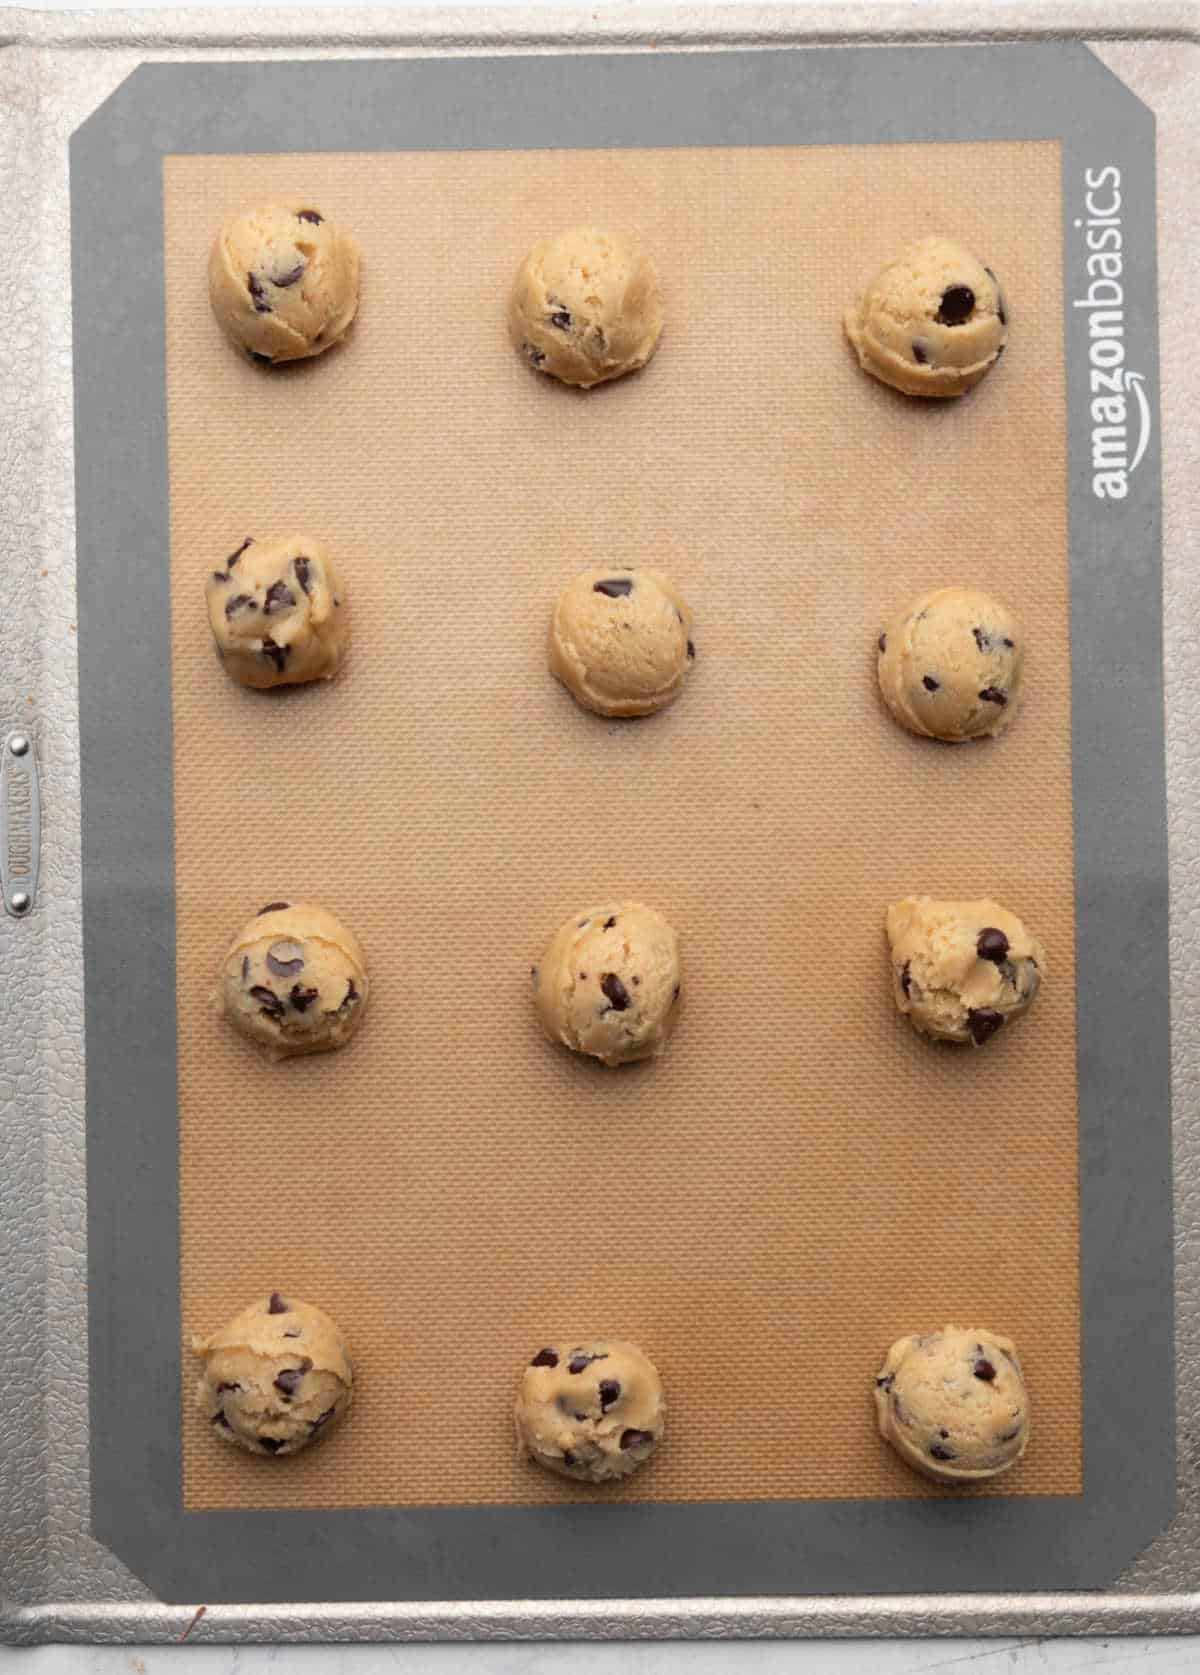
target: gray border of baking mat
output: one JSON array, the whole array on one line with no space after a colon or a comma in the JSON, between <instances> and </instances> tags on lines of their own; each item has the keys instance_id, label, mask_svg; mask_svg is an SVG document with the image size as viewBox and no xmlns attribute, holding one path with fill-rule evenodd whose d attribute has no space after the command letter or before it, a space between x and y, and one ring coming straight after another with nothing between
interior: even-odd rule
<instances>
[{"instance_id":1,"label":"gray border of baking mat","mask_svg":"<svg viewBox=\"0 0 1200 1675\"><path fill-rule=\"evenodd\" d=\"M93 1531L164 1599L239 1602L575 1598L1058 1589L1102 1586L1164 1525L1174 1506L1172 1231L1158 429L1121 502L1092 493L1088 309L1070 306L1084 291L1084 171L1114 164L1122 172L1126 365L1144 374L1156 420L1154 116L1083 46L1042 44L141 66L75 134L71 142L85 957ZM1080 1496L184 1513L181 1502L174 900L161 164L164 154L1038 140L1063 142L1077 943L1085 1489Z\"/></svg>"}]
</instances>

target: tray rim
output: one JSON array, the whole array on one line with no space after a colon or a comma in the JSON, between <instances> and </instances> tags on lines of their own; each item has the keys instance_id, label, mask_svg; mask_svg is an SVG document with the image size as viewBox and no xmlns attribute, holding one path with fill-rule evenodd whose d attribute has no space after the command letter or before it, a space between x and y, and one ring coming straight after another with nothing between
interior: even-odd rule
<instances>
[{"instance_id":1,"label":"tray rim","mask_svg":"<svg viewBox=\"0 0 1200 1675\"><path fill-rule=\"evenodd\" d=\"M605 50L701 49L724 47L1082 39L1085 43L1200 42L1200 5L1090 0L1081 5L949 4L936 0L907 5L832 7L810 0L789 7L724 4L694 19L678 6L633 7L616 17L593 17L581 8L551 12L522 7L355 12L324 10L307 13L7 13L17 27L0 30L0 46L37 49L135 50L143 61L183 48L215 49L219 56L254 57L284 46L349 56L414 50L433 54ZM504 1602L212 1607L196 1637L216 1642L576 1638L784 1638L807 1635L1071 1633L1076 1634L1180 1633L1200 1629L1200 1591L1149 1592L731 1599ZM131 1598L114 1601L45 1603L0 1610L0 1639L19 1645L51 1640L152 1643L174 1641L193 1619L192 1610ZM1179 841L1172 833L1173 934ZM1176 1099L1176 1134L1186 1105ZM1181 1392L1189 1369L1180 1365Z\"/></svg>"},{"instance_id":2,"label":"tray rim","mask_svg":"<svg viewBox=\"0 0 1200 1675\"><path fill-rule=\"evenodd\" d=\"M598 12L581 0L544 6L515 4L442 6L426 2L419 5L362 9L322 5L303 9L276 7L250 12L155 6L148 10L56 11L12 6L0 14L0 45L73 46L88 49L134 45L141 47L206 46L238 50L248 45L386 49L422 46L430 53L528 50L540 44L550 50L704 48L755 45L829 45L1073 40L1091 44L1140 41L1200 42L1200 0L910 0L850 0L842 6L826 0L723 0L699 12L674 0L636 0ZM253 29L238 29L237 19L253 19Z\"/></svg>"}]
</instances>

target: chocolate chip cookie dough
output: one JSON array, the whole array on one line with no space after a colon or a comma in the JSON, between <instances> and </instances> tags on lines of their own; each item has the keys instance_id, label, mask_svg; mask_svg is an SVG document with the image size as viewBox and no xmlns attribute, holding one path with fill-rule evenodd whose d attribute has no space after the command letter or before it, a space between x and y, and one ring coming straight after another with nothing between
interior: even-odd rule
<instances>
[{"instance_id":1,"label":"chocolate chip cookie dough","mask_svg":"<svg viewBox=\"0 0 1200 1675\"><path fill-rule=\"evenodd\" d=\"M1029 1435L1029 1402L1015 1346L1009 1339L982 1328L962 1329L951 1325L938 1332L901 1338L893 1344L876 1379L874 1391L880 1433L911 1467L939 1481L965 1483L995 1477L1011 1468L1025 1452Z\"/></svg>"},{"instance_id":2,"label":"chocolate chip cookie dough","mask_svg":"<svg viewBox=\"0 0 1200 1675\"><path fill-rule=\"evenodd\" d=\"M667 706L679 696L695 656L691 613L666 575L650 568L627 570L589 570L576 577L559 595L551 622L548 647L550 669L584 708L612 718L642 716Z\"/></svg>"},{"instance_id":3,"label":"chocolate chip cookie dough","mask_svg":"<svg viewBox=\"0 0 1200 1675\"><path fill-rule=\"evenodd\" d=\"M194 1338L191 1346L204 1365L197 1387L197 1405L215 1437L258 1455L293 1455L323 1433L352 1404L353 1374L348 1349L335 1322L318 1308L276 1290L250 1305L209 1338Z\"/></svg>"},{"instance_id":4,"label":"chocolate chip cookie dough","mask_svg":"<svg viewBox=\"0 0 1200 1675\"><path fill-rule=\"evenodd\" d=\"M656 910L635 902L620 902L582 911L561 926L532 975L535 1001L544 1030L550 1039L595 1058L611 1067L661 1054L674 1023L682 984L677 935Z\"/></svg>"},{"instance_id":5,"label":"chocolate chip cookie dough","mask_svg":"<svg viewBox=\"0 0 1200 1675\"><path fill-rule=\"evenodd\" d=\"M271 1049L276 1057L297 1056L343 1047L359 1026L370 994L364 956L355 936L330 913L313 903L277 901L264 906L234 940L222 966L216 998L218 1008L239 1032Z\"/></svg>"},{"instance_id":6,"label":"chocolate chip cookie dough","mask_svg":"<svg viewBox=\"0 0 1200 1675\"><path fill-rule=\"evenodd\" d=\"M289 206L273 206L234 216L223 225L211 248L208 271L210 299L216 320L232 342L260 362L284 362L321 354L343 337L355 315L358 303L360 254L355 239L338 231L317 209L300 203Z\"/></svg>"},{"instance_id":7,"label":"chocolate chip cookie dough","mask_svg":"<svg viewBox=\"0 0 1200 1675\"><path fill-rule=\"evenodd\" d=\"M260 689L332 678L341 666L348 645L350 624L347 597L331 562L318 543L306 535L260 541L247 538L218 569L211 570L204 587L213 637L227 673L240 684Z\"/></svg>"},{"instance_id":8,"label":"chocolate chip cookie dough","mask_svg":"<svg viewBox=\"0 0 1200 1675\"><path fill-rule=\"evenodd\" d=\"M628 1475L651 1456L664 1430L665 1407L661 1381L652 1362L633 1343L599 1338L581 1343L544 1347L535 1354L523 1373L514 1408L518 1453L559 1474L581 1481L597 1483Z\"/></svg>"},{"instance_id":9,"label":"chocolate chip cookie dough","mask_svg":"<svg viewBox=\"0 0 1200 1675\"><path fill-rule=\"evenodd\" d=\"M1020 623L1004 605L980 591L947 586L924 593L887 625L878 638L878 677L881 694L895 719L915 734L954 743L996 735L1011 723L1021 698L1024 643Z\"/></svg>"},{"instance_id":10,"label":"chocolate chip cookie dough","mask_svg":"<svg viewBox=\"0 0 1200 1675\"><path fill-rule=\"evenodd\" d=\"M865 372L896 389L913 396L946 397L958 396L979 382L993 366L1006 346L1008 321L1006 304L994 272L946 237L933 236L913 243L882 268L844 318L845 329Z\"/></svg>"},{"instance_id":11,"label":"chocolate chip cookie dough","mask_svg":"<svg viewBox=\"0 0 1200 1675\"><path fill-rule=\"evenodd\" d=\"M634 235L591 226L575 227L538 242L520 266L509 299L508 322L511 341L533 368L585 389L643 367L655 352L663 323L658 276L654 265Z\"/></svg>"},{"instance_id":12,"label":"chocolate chip cookie dough","mask_svg":"<svg viewBox=\"0 0 1200 1675\"><path fill-rule=\"evenodd\" d=\"M945 1041L980 1046L1033 1003L1047 968L1044 947L1025 928L1020 919L991 900L942 901L924 896L907 898L887 908L886 931L890 946L895 1003L917 1031Z\"/></svg>"}]
</instances>

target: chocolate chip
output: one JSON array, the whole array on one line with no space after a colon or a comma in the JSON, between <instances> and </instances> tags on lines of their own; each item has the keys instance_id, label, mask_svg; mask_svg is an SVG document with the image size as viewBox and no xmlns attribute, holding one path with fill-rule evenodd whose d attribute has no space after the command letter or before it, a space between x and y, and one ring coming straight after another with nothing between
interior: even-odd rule
<instances>
[{"instance_id":1,"label":"chocolate chip","mask_svg":"<svg viewBox=\"0 0 1200 1675\"><path fill-rule=\"evenodd\" d=\"M949 286L943 293L936 317L938 323L948 326L956 326L965 323L974 311L976 300L973 290L965 285Z\"/></svg>"},{"instance_id":2,"label":"chocolate chip","mask_svg":"<svg viewBox=\"0 0 1200 1675\"><path fill-rule=\"evenodd\" d=\"M344 1010L358 1002L362 998L354 983L353 979L348 979L347 992L343 1000L340 1004L339 1010Z\"/></svg>"},{"instance_id":3,"label":"chocolate chip","mask_svg":"<svg viewBox=\"0 0 1200 1675\"><path fill-rule=\"evenodd\" d=\"M631 978L632 984L636 987L641 985L641 977L635 974Z\"/></svg>"},{"instance_id":4,"label":"chocolate chip","mask_svg":"<svg viewBox=\"0 0 1200 1675\"><path fill-rule=\"evenodd\" d=\"M299 556L293 560L293 570L298 583L303 591L307 595L311 594L311 563L307 557Z\"/></svg>"},{"instance_id":5,"label":"chocolate chip","mask_svg":"<svg viewBox=\"0 0 1200 1675\"><path fill-rule=\"evenodd\" d=\"M296 283L303 275L305 271L305 264L302 260L298 265L279 276L273 276L272 283L279 288L287 288Z\"/></svg>"},{"instance_id":6,"label":"chocolate chip","mask_svg":"<svg viewBox=\"0 0 1200 1675\"><path fill-rule=\"evenodd\" d=\"M646 1431L632 1428L627 1428L622 1432L619 1445L622 1450L628 1450L653 1442L653 1434Z\"/></svg>"},{"instance_id":7,"label":"chocolate chip","mask_svg":"<svg viewBox=\"0 0 1200 1675\"><path fill-rule=\"evenodd\" d=\"M234 1382L220 1382L215 1389L218 1395L229 1392L240 1392L241 1388L241 1384Z\"/></svg>"},{"instance_id":8,"label":"chocolate chip","mask_svg":"<svg viewBox=\"0 0 1200 1675\"><path fill-rule=\"evenodd\" d=\"M549 322L558 329L564 331L570 330L572 325L572 318L570 313L567 309L560 307L549 314Z\"/></svg>"},{"instance_id":9,"label":"chocolate chip","mask_svg":"<svg viewBox=\"0 0 1200 1675\"><path fill-rule=\"evenodd\" d=\"M335 1407L330 1407L310 1422L311 1428L314 1431L319 1429L331 1420L334 1416L336 1409Z\"/></svg>"},{"instance_id":10,"label":"chocolate chip","mask_svg":"<svg viewBox=\"0 0 1200 1675\"><path fill-rule=\"evenodd\" d=\"M273 1291L270 1295L267 1314L279 1314L287 1312L287 1304L279 1292Z\"/></svg>"},{"instance_id":11,"label":"chocolate chip","mask_svg":"<svg viewBox=\"0 0 1200 1675\"><path fill-rule=\"evenodd\" d=\"M973 1369L974 1377L985 1382L992 1382L996 1376L996 1370L994 1364L985 1358L976 1361Z\"/></svg>"},{"instance_id":12,"label":"chocolate chip","mask_svg":"<svg viewBox=\"0 0 1200 1675\"><path fill-rule=\"evenodd\" d=\"M261 313L271 312L271 305L266 299L266 294L262 283L254 273L248 273L247 278L247 283L250 295L253 300L255 311Z\"/></svg>"},{"instance_id":13,"label":"chocolate chip","mask_svg":"<svg viewBox=\"0 0 1200 1675\"><path fill-rule=\"evenodd\" d=\"M980 958L998 965L1006 960L1009 950L1009 943L1005 934L996 927L985 927L979 933L977 939L977 951Z\"/></svg>"},{"instance_id":14,"label":"chocolate chip","mask_svg":"<svg viewBox=\"0 0 1200 1675\"><path fill-rule=\"evenodd\" d=\"M212 578L219 583L226 583L230 582L231 578L225 571L212 571Z\"/></svg>"},{"instance_id":15,"label":"chocolate chip","mask_svg":"<svg viewBox=\"0 0 1200 1675\"><path fill-rule=\"evenodd\" d=\"M282 1333L283 1337L289 1339L299 1339L302 1335L302 1328L298 1326L286 1329Z\"/></svg>"},{"instance_id":16,"label":"chocolate chip","mask_svg":"<svg viewBox=\"0 0 1200 1675\"><path fill-rule=\"evenodd\" d=\"M243 609L255 606L252 596L240 592L227 600L224 609L224 613L227 619L231 619L234 614Z\"/></svg>"},{"instance_id":17,"label":"chocolate chip","mask_svg":"<svg viewBox=\"0 0 1200 1675\"><path fill-rule=\"evenodd\" d=\"M542 1366L552 1368L557 1367L559 1358L556 1352L551 1348L542 1348L529 1363L534 1367Z\"/></svg>"},{"instance_id":18,"label":"chocolate chip","mask_svg":"<svg viewBox=\"0 0 1200 1675\"><path fill-rule=\"evenodd\" d=\"M277 672L283 672L290 654L290 646L279 646L270 636L265 636L261 643L261 650L263 655L273 662Z\"/></svg>"},{"instance_id":19,"label":"chocolate chip","mask_svg":"<svg viewBox=\"0 0 1200 1675\"><path fill-rule=\"evenodd\" d=\"M280 941L271 945L266 956L266 963L269 970L277 976L289 976L298 975L304 968L304 950L302 944L290 941Z\"/></svg>"},{"instance_id":20,"label":"chocolate chip","mask_svg":"<svg viewBox=\"0 0 1200 1675\"><path fill-rule=\"evenodd\" d=\"M880 633L877 643L880 654L886 653L887 640L886 633Z\"/></svg>"},{"instance_id":21,"label":"chocolate chip","mask_svg":"<svg viewBox=\"0 0 1200 1675\"><path fill-rule=\"evenodd\" d=\"M1012 639L1006 637L1003 638L1001 643L1006 649L1014 649L1014 643Z\"/></svg>"},{"instance_id":22,"label":"chocolate chip","mask_svg":"<svg viewBox=\"0 0 1200 1675\"><path fill-rule=\"evenodd\" d=\"M287 909L289 905L287 902L282 901L269 903L259 910L257 916L262 916L268 913Z\"/></svg>"},{"instance_id":23,"label":"chocolate chip","mask_svg":"<svg viewBox=\"0 0 1200 1675\"><path fill-rule=\"evenodd\" d=\"M522 346L522 350L533 367L540 368L546 360L546 352L534 344L526 342Z\"/></svg>"},{"instance_id":24,"label":"chocolate chip","mask_svg":"<svg viewBox=\"0 0 1200 1675\"><path fill-rule=\"evenodd\" d=\"M306 209L297 212L297 218L302 221L315 225L322 224L324 218L320 213L313 210Z\"/></svg>"},{"instance_id":25,"label":"chocolate chip","mask_svg":"<svg viewBox=\"0 0 1200 1675\"><path fill-rule=\"evenodd\" d=\"M687 642L687 656L690 660L694 660L696 656L696 649L693 641L689 639Z\"/></svg>"},{"instance_id":26,"label":"chocolate chip","mask_svg":"<svg viewBox=\"0 0 1200 1675\"><path fill-rule=\"evenodd\" d=\"M251 359L261 364L272 365L274 360L272 356L251 350L248 353Z\"/></svg>"},{"instance_id":27,"label":"chocolate chip","mask_svg":"<svg viewBox=\"0 0 1200 1675\"><path fill-rule=\"evenodd\" d=\"M923 686L927 691L932 692L939 690L940 686L940 682L935 678L930 675L923 676Z\"/></svg>"},{"instance_id":28,"label":"chocolate chip","mask_svg":"<svg viewBox=\"0 0 1200 1675\"><path fill-rule=\"evenodd\" d=\"M619 977L611 973L607 973L600 979L600 986L603 993L609 1001L613 1010L622 1011L628 1009L631 1003L630 998L624 984Z\"/></svg>"},{"instance_id":29,"label":"chocolate chip","mask_svg":"<svg viewBox=\"0 0 1200 1675\"><path fill-rule=\"evenodd\" d=\"M967 1016L968 1029L976 1046L980 1046L1003 1026L1004 1020L1002 1013L990 1008L969 1009Z\"/></svg>"},{"instance_id":30,"label":"chocolate chip","mask_svg":"<svg viewBox=\"0 0 1200 1675\"><path fill-rule=\"evenodd\" d=\"M633 589L633 579L624 577L616 577L599 581L593 585L593 590L612 599L629 596Z\"/></svg>"},{"instance_id":31,"label":"chocolate chip","mask_svg":"<svg viewBox=\"0 0 1200 1675\"><path fill-rule=\"evenodd\" d=\"M275 614L280 611L294 607L296 601L295 596L282 580L276 580L267 590L264 609L267 615Z\"/></svg>"},{"instance_id":32,"label":"chocolate chip","mask_svg":"<svg viewBox=\"0 0 1200 1675\"><path fill-rule=\"evenodd\" d=\"M672 1004L675 1004L679 999L681 991L681 986L677 983L674 987L672 999Z\"/></svg>"},{"instance_id":33,"label":"chocolate chip","mask_svg":"<svg viewBox=\"0 0 1200 1675\"><path fill-rule=\"evenodd\" d=\"M920 339L914 339L911 345L913 357L917 364L923 365L928 364L929 358L927 346Z\"/></svg>"},{"instance_id":34,"label":"chocolate chip","mask_svg":"<svg viewBox=\"0 0 1200 1675\"><path fill-rule=\"evenodd\" d=\"M949 1430L945 1428L939 1428L939 1436L943 1439L948 1439L950 1434Z\"/></svg>"},{"instance_id":35,"label":"chocolate chip","mask_svg":"<svg viewBox=\"0 0 1200 1675\"><path fill-rule=\"evenodd\" d=\"M981 627L975 626L972 631L978 649L982 654L991 649L991 643L990 636Z\"/></svg>"},{"instance_id":36,"label":"chocolate chip","mask_svg":"<svg viewBox=\"0 0 1200 1675\"><path fill-rule=\"evenodd\" d=\"M994 686L990 686L981 690L978 695L980 700L998 705L1002 707L1007 704L1007 693L1001 689Z\"/></svg>"},{"instance_id":37,"label":"chocolate chip","mask_svg":"<svg viewBox=\"0 0 1200 1675\"><path fill-rule=\"evenodd\" d=\"M906 960L902 969L900 976L900 983L903 994L907 998L910 996L912 984L911 973L911 960Z\"/></svg>"},{"instance_id":38,"label":"chocolate chip","mask_svg":"<svg viewBox=\"0 0 1200 1675\"><path fill-rule=\"evenodd\" d=\"M300 1369L285 1369L278 1374L274 1380L275 1387L285 1396L289 1398L294 1396L304 1376Z\"/></svg>"},{"instance_id":39,"label":"chocolate chip","mask_svg":"<svg viewBox=\"0 0 1200 1675\"><path fill-rule=\"evenodd\" d=\"M568 1363L568 1373L575 1375L582 1374L591 1363L592 1357L585 1353L577 1353L572 1356Z\"/></svg>"},{"instance_id":40,"label":"chocolate chip","mask_svg":"<svg viewBox=\"0 0 1200 1675\"><path fill-rule=\"evenodd\" d=\"M936 1442L930 1445L929 1453L932 1458L939 1461L952 1461L955 1457L953 1451L943 1445Z\"/></svg>"},{"instance_id":41,"label":"chocolate chip","mask_svg":"<svg viewBox=\"0 0 1200 1675\"><path fill-rule=\"evenodd\" d=\"M894 1373L888 1373L876 1377L875 1382L876 1387L886 1391L891 1389L894 1383L895 1377Z\"/></svg>"},{"instance_id":42,"label":"chocolate chip","mask_svg":"<svg viewBox=\"0 0 1200 1675\"><path fill-rule=\"evenodd\" d=\"M285 1439L279 1439L264 1437L258 1439L263 1448L271 1455L275 1455L287 1445Z\"/></svg>"},{"instance_id":43,"label":"chocolate chip","mask_svg":"<svg viewBox=\"0 0 1200 1675\"><path fill-rule=\"evenodd\" d=\"M289 992L288 998L291 1005L297 1012L303 1013L318 997L319 990L315 988L305 988L298 984L294 984Z\"/></svg>"},{"instance_id":44,"label":"chocolate chip","mask_svg":"<svg viewBox=\"0 0 1200 1675\"><path fill-rule=\"evenodd\" d=\"M604 923L602 929L607 930L615 927L617 921L615 916L610 916Z\"/></svg>"},{"instance_id":45,"label":"chocolate chip","mask_svg":"<svg viewBox=\"0 0 1200 1675\"><path fill-rule=\"evenodd\" d=\"M584 971L580 971L578 975L580 981L588 981L588 973Z\"/></svg>"},{"instance_id":46,"label":"chocolate chip","mask_svg":"<svg viewBox=\"0 0 1200 1675\"><path fill-rule=\"evenodd\" d=\"M574 1467L578 1462L574 1453L570 1448L563 1450L562 1461L565 1466Z\"/></svg>"},{"instance_id":47,"label":"chocolate chip","mask_svg":"<svg viewBox=\"0 0 1200 1675\"><path fill-rule=\"evenodd\" d=\"M231 1429L231 1425L223 1410L220 1410L212 1416L212 1423L222 1428Z\"/></svg>"},{"instance_id":48,"label":"chocolate chip","mask_svg":"<svg viewBox=\"0 0 1200 1675\"><path fill-rule=\"evenodd\" d=\"M243 983L247 982L249 976L250 964L249 956L244 954L242 962L241 973Z\"/></svg>"},{"instance_id":49,"label":"chocolate chip","mask_svg":"<svg viewBox=\"0 0 1200 1675\"><path fill-rule=\"evenodd\" d=\"M276 1019L282 1016L284 1011L284 1004L271 989L261 985L252 985L248 991L251 997L258 1001L264 1014Z\"/></svg>"},{"instance_id":50,"label":"chocolate chip","mask_svg":"<svg viewBox=\"0 0 1200 1675\"><path fill-rule=\"evenodd\" d=\"M602 1412L612 1405L619 1399L621 1392L621 1387L618 1381L612 1380L601 1380L598 1387L600 1404Z\"/></svg>"}]
</instances>

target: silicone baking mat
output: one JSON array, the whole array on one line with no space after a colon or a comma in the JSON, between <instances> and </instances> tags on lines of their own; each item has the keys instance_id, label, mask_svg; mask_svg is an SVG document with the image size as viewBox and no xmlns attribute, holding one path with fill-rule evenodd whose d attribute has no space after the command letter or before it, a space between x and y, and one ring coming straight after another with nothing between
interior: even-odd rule
<instances>
[{"instance_id":1,"label":"silicone baking mat","mask_svg":"<svg viewBox=\"0 0 1200 1675\"><path fill-rule=\"evenodd\" d=\"M93 1369L95 1526L169 1594L199 1575L212 1598L456 1598L990 1586L1110 1575L1116 1537L1099 1506L1120 1493L1122 1543L1156 1516L1170 1444L1158 1141L1167 1112L1152 1059L1136 1088L1147 1144L1128 1145L1125 1064L1162 1042L1161 821L1152 754L1159 666L1153 442L1133 483L1137 530L1101 518L1078 471L1079 259L1068 238L1084 158L1120 154L1128 182L1147 184L1147 138L1085 53L845 53L651 58L181 67L141 74L106 118L116 167L140 156L139 98L162 163L113 242L150 314L77 268L77 354L120 371L81 384L80 434L106 436L109 476L81 464L81 538L98 557L80 576L83 683L120 732L85 736L85 839L98 857L87 913L92 1212ZM216 1449L189 1409L182 1341L273 1284L323 1303L354 1342L362 1394L346 1425L281 1471ZM993 1494L944 1495L906 1476L872 1435L869 1377L892 1335L955 1318L1011 1331L1027 1359L1037 1416L1030 1455ZM532 238L582 216L640 227L663 269L669 321L658 359L638 377L582 397L530 375L503 337L503 293ZM266 374L232 352L206 313L202 262L215 225L236 206L302 192L363 240L363 309L347 344L311 365ZM844 300L904 239L941 226L981 251L1003 277L1014 313L1011 351L980 391L955 404L915 406L863 378L839 334ZM606 895L648 898L680 929L687 963L681 1029L661 1063L609 1074L539 1039L527 970L562 917ZM1030 627L1025 710L1001 742L951 751L903 736L879 709L871 665L880 619L925 586L965 579L1011 600ZM1033 1013L977 1055L930 1047L893 1013L881 924L886 902L909 891L994 895L1021 913L1050 948L1051 976ZM375 987L364 1031L346 1053L273 1066L218 1026L207 999L225 939L264 900L305 893L340 911L365 941ZM588 1496L514 1461L506 1408L521 1362L545 1338L593 1330L628 1332L660 1362L672 1407L667 1444L625 1487ZM334 686L270 697L235 690L213 662L200 598L203 574L247 535L303 528L329 542L355 601L352 660ZM682 702L653 721L611 726L580 713L544 670L544 628L556 589L584 564L649 561L672 572L696 612L697 669ZM1123 1458L1119 1344L1138 1351L1157 1417L1135 1474ZM154 1310L132 1309L131 1262L161 1261L180 1238L179 1288ZM117 1354L146 1368L152 1395L136 1430L112 1395ZM147 500L169 510L158 552L120 542L122 519L138 518ZM77 251L104 173L76 146ZM1146 272L1128 282L1131 348L1154 343Z\"/></svg>"},{"instance_id":2,"label":"silicone baking mat","mask_svg":"<svg viewBox=\"0 0 1200 1675\"><path fill-rule=\"evenodd\" d=\"M171 531L183 1331L206 1331L273 1284L330 1307L354 1344L361 1396L352 1420L284 1468L219 1446L186 1393L184 1505L202 1507L559 1502L596 1495L514 1458L510 1406L518 1370L541 1342L605 1331L632 1336L662 1363L670 1436L654 1463L605 1495L640 1501L931 1493L876 1437L870 1379L893 1336L955 1319L1010 1331L1025 1355L1037 1417L1029 1454L996 1493L1075 1492L1080 1487L1071 784L1058 145L1047 144L168 158L164 173ZM641 228L663 272L668 328L644 375L583 396L530 373L503 330L507 283L538 231L579 217ZM1011 352L970 400L922 407L866 380L839 331L843 301L906 238L949 227L1002 275L1013 316ZM298 198L364 235L362 310L346 346L275 378L228 348L206 306L206 251L216 225L239 207ZM582 906L627 896L656 903L680 930L686 964L683 1027L662 1061L621 1074L569 1058L540 1037L529 1000L529 966L560 921ZM1030 685L1021 716L995 745L945 749L899 732L877 698L873 653L881 620L921 590L954 580L994 590L1029 622ZM930 1047L895 1013L881 922L886 902L916 892L997 897L1023 914L1048 946L1051 975L1030 1017L979 1054ZM299 896L333 904L365 941L373 983L368 1021L350 1051L280 1067L230 1034L207 1000L229 936L262 902ZM202 581L246 536L311 530L337 555L355 617L352 659L336 684L269 697L235 688L213 658ZM543 641L555 592L581 567L647 562L667 568L696 613L694 680L670 713L628 725L583 714L547 673Z\"/></svg>"}]
</instances>

